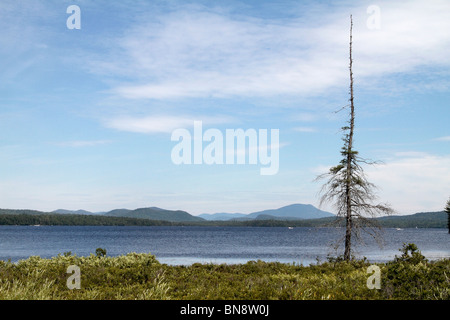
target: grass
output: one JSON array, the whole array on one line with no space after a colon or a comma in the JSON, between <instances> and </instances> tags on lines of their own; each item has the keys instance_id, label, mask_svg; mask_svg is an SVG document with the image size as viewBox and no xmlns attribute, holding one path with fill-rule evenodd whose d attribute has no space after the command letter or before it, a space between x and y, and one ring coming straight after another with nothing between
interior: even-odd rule
<instances>
[{"instance_id":1,"label":"grass","mask_svg":"<svg viewBox=\"0 0 450 320\"><path fill-rule=\"evenodd\" d=\"M323 263L306 266L274 262L252 261L242 264L194 264L187 266L173 266L162 264L151 254L133 253L115 257L106 257L106 251L99 250L87 257L79 257L68 253L49 259L43 259L36 256L14 263L7 261L0 261L0 299L53 300L211 300L230 300L314 300L318 299L347 300L367 299L376 300L396 299L409 300L450 300L450 259L427 261L413 244L407 244L400 250L404 253L390 262L378 264L381 272L381 289L368 289L367 284L368 275L367 270L370 263L365 260L356 260L349 262L333 259ZM73 275L66 270L71 264L80 267L80 289L69 289L67 285Z\"/></svg>"}]
</instances>

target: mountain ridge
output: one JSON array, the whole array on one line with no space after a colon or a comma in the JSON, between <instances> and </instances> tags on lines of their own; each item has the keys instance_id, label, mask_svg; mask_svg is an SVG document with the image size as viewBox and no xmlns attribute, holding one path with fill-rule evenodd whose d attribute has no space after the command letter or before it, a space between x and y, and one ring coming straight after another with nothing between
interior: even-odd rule
<instances>
[{"instance_id":1,"label":"mountain ridge","mask_svg":"<svg viewBox=\"0 0 450 320\"><path fill-rule=\"evenodd\" d=\"M186 221L201 221L205 220L209 221L246 220L262 219L267 220L285 220L308 219L313 219L327 217L333 217L333 214L319 209L310 204L293 204L274 209L270 209L253 212L248 214L238 213L220 213L193 215L183 210L168 210L153 206L149 207L133 209L124 209L126 208L115 209L105 212L96 213L80 209L76 210L58 209L50 213L65 214L99 215L119 217L140 218L155 220L162 220L175 222Z\"/></svg>"},{"instance_id":2,"label":"mountain ridge","mask_svg":"<svg viewBox=\"0 0 450 320\"><path fill-rule=\"evenodd\" d=\"M279 218L275 219L269 215L260 215L255 219L244 219L240 220L234 219L223 221L218 220L210 221L200 218L189 221L167 221L174 218L169 215L165 216L157 216L155 220L142 214L142 210L137 210L137 218L130 217L110 216L99 214L88 215L82 214L66 214L46 212L26 209L0 209L0 225L150 225L159 226L163 225L216 226L226 226L281 227L285 226L304 227L317 227L330 226L336 216L330 217L311 219L301 219ZM435 212L421 212L408 215L400 215L379 217L374 219L383 227L408 228L447 228L447 214L444 210ZM179 210L175 210L171 212L179 218L183 211ZM116 209L119 210L124 210L125 213L135 211L127 209ZM155 210L164 214L164 209L158 209Z\"/></svg>"},{"instance_id":3,"label":"mountain ridge","mask_svg":"<svg viewBox=\"0 0 450 320\"><path fill-rule=\"evenodd\" d=\"M162 220L174 222L204 221L203 218L192 215L185 211L181 210L169 210L163 209L156 207L148 207L144 208L138 208L133 210L123 209L118 209L109 211L104 214L106 216L127 217L132 218L140 218L154 220Z\"/></svg>"},{"instance_id":4,"label":"mountain ridge","mask_svg":"<svg viewBox=\"0 0 450 320\"><path fill-rule=\"evenodd\" d=\"M62 209L59 209L52 211L49 213L66 214L76 214L89 215L96 214L96 213L80 209L78 210L72 210Z\"/></svg>"},{"instance_id":5,"label":"mountain ridge","mask_svg":"<svg viewBox=\"0 0 450 320\"><path fill-rule=\"evenodd\" d=\"M293 204L274 209L270 209L253 212L248 214L236 213L223 213L201 214L198 216L210 221L242 220L263 219L279 219L283 220L302 219L312 219L328 217L334 217L334 214L319 209L310 204Z\"/></svg>"}]
</instances>

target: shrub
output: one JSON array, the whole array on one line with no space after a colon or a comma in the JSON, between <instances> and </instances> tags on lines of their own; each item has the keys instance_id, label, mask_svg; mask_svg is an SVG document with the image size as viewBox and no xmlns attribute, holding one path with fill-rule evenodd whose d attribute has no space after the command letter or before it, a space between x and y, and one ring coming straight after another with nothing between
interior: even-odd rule
<instances>
[{"instance_id":1,"label":"shrub","mask_svg":"<svg viewBox=\"0 0 450 320\"><path fill-rule=\"evenodd\" d=\"M400 257L396 256L395 255L394 262L404 262L414 264L422 263L423 262L427 262L427 260L421 253L417 246L413 243L408 243L410 244L403 243L403 247L398 250L402 252L402 254Z\"/></svg>"},{"instance_id":2,"label":"shrub","mask_svg":"<svg viewBox=\"0 0 450 320\"><path fill-rule=\"evenodd\" d=\"M422 255L415 244L410 243L405 245L399 250L403 253L400 257L396 256L394 260L386 265L386 270L382 273L386 275L383 280L384 284L383 288L383 292L386 298L393 299L450 299L450 281L446 274L450 274L450 260L448 259L430 262Z\"/></svg>"},{"instance_id":3,"label":"shrub","mask_svg":"<svg viewBox=\"0 0 450 320\"><path fill-rule=\"evenodd\" d=\"M152 254L134 253L113 257L94 255L80 257L68 253L49 259L33 257L14 263L7 261L0 261L0 299L102 299L187 299L191 300L214 299L266 300L277 299L444 299L450 299L450 259L428 262L414 244L405 244L400 250L402 254L391 262L377 265L381 268L382 284L380 291L367 289L367 268L370 264L365 260L354 260L349 262L331 259L327 262L305 266L275 262L251 261L244 264L195 264L188 266L171 266L159 263ZM78 266L81 271L81 289L67 289L67 268L70 264Z\"/></svg>"},{"instance_id":4,"label":"shrub","mask_svg":"<svg viewBox=\"0 0 450 320\"><path fill-rule=\"evenodd\" d=\"M99 257L105 257L107 252L106 249L101 248L97 248L95 252L96 256Z\"/></svg>"}]
</instances>

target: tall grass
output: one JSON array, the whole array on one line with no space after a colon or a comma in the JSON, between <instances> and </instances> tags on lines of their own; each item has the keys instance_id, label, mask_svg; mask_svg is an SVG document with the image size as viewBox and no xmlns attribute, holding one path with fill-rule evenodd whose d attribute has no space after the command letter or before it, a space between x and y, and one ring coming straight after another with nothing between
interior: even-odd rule
<instances>
[{"instance_id":1,"label":"tall grass","mask_svg":"<svg viewBox=\"0 0 450 320\"><path fill-rule=\"evenodd\" d=\"M357 260L346 262L336 259L307 266L274 262L253 261L243 264L195 264L187 266L172 266L159 263L153 255L133 253L115 257L108 257L105 253L83 257L79 257L68 253L49 259L44 259L34 256L16 263L8 261L0 261L0 299L55 300L128 300L133 299L144 300L191 299L195 300L212 299L245 299L249 300L272 299L292 299L296 300L327 299L441 299L446 300L450 299L450 259L429 262L423 257L416 247L406 246L402 249L403 255L388 263L378 264L381 271L381 289L368 289L367 284L369 262L365 260ZM66 282L71 275L66 269L72 264L80 268L80 289L69 289Z\"/></svg>"}]
</instances>

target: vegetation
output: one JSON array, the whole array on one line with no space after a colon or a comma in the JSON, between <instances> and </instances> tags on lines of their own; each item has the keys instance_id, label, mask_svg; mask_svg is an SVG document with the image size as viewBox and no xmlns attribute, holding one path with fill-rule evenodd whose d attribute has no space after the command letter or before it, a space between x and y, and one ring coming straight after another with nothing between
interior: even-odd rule
<instances>
[{"instance_id":1,"label":"vegetation","mask_svg":"<svg viewBox=\"0 0 450 320\"><path fill-rule=\"evenodd\" d=\"M110 216L122 217L133 218L144 218L152 220L165 220L174 222L185 221L201 221L205 220L196 216L191 215L185 211L179 210L169 210L152 207L153 208L139 208L134 210L122 209L118 209L105 213L105 215Z\"/></svg>"},{"instance_id":2,"label":"vegetation","mask_svg":"<svg viewBox=\"0 0 450 320\"><path fill-rule=\"evenodd\" d=\"M334 202L339 220L345 221L344 252L344 259L348 261L352 255L352 239L358 239L362 230L367 232L376 238L378 237L378 226L374 223L376 220L367 218L374 217L380 214L390 214L394 211L386 204L372 204L371 202L376 198L373 191L375 186L366 179L361 164L370 162L358 156L358 151L353 149L354 139L355 114L353 76L352 43L352 31L353 23L351 18L350 35L349 67L350 75L350 102L349 106L350 110L348 125L342 128L345 133L343 138L344 144L341 150L342 159L338 165L329 169L329 172L318 177L319 179L328 178L322 189L321 203L326 202Z\"/></svg>"},{"instance_id":3,"label":"vegetation","mask_svg":"<svg viewBox=\"0 0 450 320\"><path fill-rule=\"evenodd\" d=\"M39 214L17 213L17 210L10 210L0 209L0 225L37 225L94 226L200 226L204 226L263 227L325 227L335 225L335 218L304 219L302 220L250 220L210 221L172 222L160 220L152 220L140 218L115 217L96 215L64 214L57 214L43 213ZM447 213L443 211L441 212L427 212L404 216L393 216L377 218L378 223L383 227L402 228L446 228L447 224Z\"/></svg>"},{"instance_id":4,"label":"vegetation","mask_svg":"<svg viewBox=\"0 0 450 320\"><path fill-rule=\"evenodd\" d=\"M30 214L26 213L16 214L1 213L0 216L0 225L63 225L70 226L79 225L102 226L110 225L111 226L157 226L174 225L176 224L167 221L120 217L113 217L97 215L64 214L49 214L45 213L39 214ZM1 210L4 212L15 211L13 210Z\"/></svg>"},{"instance_id":5,"label":"vegetation","mask_svg":"<svg viewBox=\"0 0 450 320\"><path fill-rule=\"evenodd\" d=\"M384 227L407 228L416 228L414 227L423 228L445 228L446 222L446 215L444 211L439 212L427 212L417 213L413 215L403 216L393 216L381 217L377 219L379 224Z\"/></svg>"},{"instance_id":6,"label":"vegetation","mask_svg":"<svg viewBox=\"0 0 450 320\"><path fill-rule=\"evenodd\" d=\"M273 262L251 261L244 264L195 264L187 266L171 266L159 263L153 255L133 253L115 257L108 257L105 249L97 248L96 253L86 257L79 257L67 252L51 259L43 259L36 256L14 263L7 261L0 261L0 299L59 300L102 300L143 299L163 300L170 299L181 300L244 299L248 300L325 299L339 300L344 299L401 299L413 300L450 299L450 259L431 262L426 260L414 244L405 244L401 250L402 254L387 264L377 264L381 271L381 289L371 289L367 288L367 269L370 264L366 259L347 261L337 257L324 263L306 266ZM69 289L68 284L71 274L67 273L68 267L74 265L80 267L80 289Z\"/></svg>"},{"instance_id":7,"label":"vegetation","mask_svg":"<svg viewBox=\"0 0 450 320\"><path fill-rule=\"evenodd\" d=\"M437 299L450 300L450 274L449 276L450 259L443 260L433 263L428 262L418 249L416 244L405 244L401 250L402 254L399 258L397 255L393 262L388 263L384 268L385 272L383 292L386 298L416 299L420 300L431 299Z\"/></svg>"}]
</instances>

